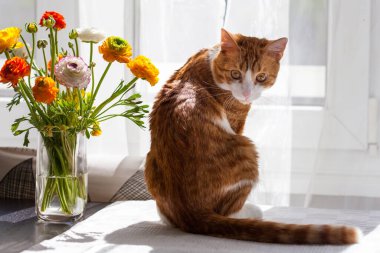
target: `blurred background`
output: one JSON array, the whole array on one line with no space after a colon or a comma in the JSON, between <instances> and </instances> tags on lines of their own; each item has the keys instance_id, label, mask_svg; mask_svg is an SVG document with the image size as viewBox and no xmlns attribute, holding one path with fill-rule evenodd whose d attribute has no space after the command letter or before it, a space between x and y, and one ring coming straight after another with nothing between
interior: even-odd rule
<instances>
[{"instance_id":1,"label":"blurred background","mask_svg":"<svg viewBox=\"0 0 380 253\"><path fill-rule=\"evenodd\" d=\"M112 35L122 36L132 43L134 55L145 54L160 68L160 83L153 88L143 81L135 89L143 95L143 100L151 106L157 93L173 71L182 66L189 57L200 49L210 47L218 43L220 38L220 28L225 27L229 32L271 39L287 36L290 41L282 62L282 67L276 85L255 102L249 115L244 134L255 142L260 153L260 166L261 180L249 199L259 204L302 206L311 207L363 209L380 209L380 192L379 117L378 103L380 96L380 1L376 0L173 0L68 0L64 1L52 0L0 0L0 29L10 26L24 27L24 22L37 21L45 10L53 10L65 15L68 27L59 33L61 46L67 48L67 35L71 28L82 27L96 27ZM102 126L103 136L89 140L88 147L90 155L109 157L131 155L143 156L149 151L149 129L143 130L121 119L108 122ZM13 95L6 85L0 85L0 146L22 146L22 138L11 135L10 126L14 119L26 113L26 106L20 106L10 114L5 107ZM122 64L113 66L101 93L105 98L113 89L107 90L107 85L116 85L120 77L128 78L127 70ZM97 63L98 78L105 66L98 53L93 60ZM88 44L80 47L82 57L87 58L89 54ZM37 147L37 136L35 132L31 139L31 147ZM4 56L0 56L0 65L4 63ZM47 35L41 34L39 39L44 39Z\"/></svg>"}]
</instances>

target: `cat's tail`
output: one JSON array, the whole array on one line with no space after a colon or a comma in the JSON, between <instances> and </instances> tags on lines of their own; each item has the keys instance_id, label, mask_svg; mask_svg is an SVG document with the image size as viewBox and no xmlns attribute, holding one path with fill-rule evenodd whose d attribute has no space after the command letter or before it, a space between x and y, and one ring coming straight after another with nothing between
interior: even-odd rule
<instances>
[{"instance_id":1,"label":"cat's tail","mask_svg":"<svg viewBox=\"0 0 380 253\"><path fill-rule=\"evenodd\" d=\"M194 224L184 229L192 233L203 234L233 239L270 243L297 244L333 244L337 245L358 243L363 234L358 228L345 226L321 225L309 225L289 224L267 221L256 219L239 219L231 218L216 214L204 215Z\"/></svg>"}]
</instances>

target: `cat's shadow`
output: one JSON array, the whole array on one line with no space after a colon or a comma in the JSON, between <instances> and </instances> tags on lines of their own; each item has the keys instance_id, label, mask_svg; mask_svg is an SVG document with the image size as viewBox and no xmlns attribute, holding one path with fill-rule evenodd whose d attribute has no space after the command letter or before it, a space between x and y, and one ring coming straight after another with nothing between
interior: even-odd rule
<instances>
[{"instance_id":1,"label":"cat's shadow","mask_svg":"<svg viewBox=\"0 0 380 253\"><path fill-rule=\"evenodd\" d=\"M270 244L220 238L209 236L197 235L186 233L180 230L163 224L159 222L140 222L118 230L106 236L104 240L108 243L116 245L136 245L147 246L152 248L150 252L158 253L191 252L216 252L220 253L263 252L284 253L282 252L302 253L316 250L316 247L323 247L322 252L343 252L351 246L321 246L313 245L309 246L301 245L292 245ZM304 247L311 247L309 250Z\"/></svg>"}]
</instances>

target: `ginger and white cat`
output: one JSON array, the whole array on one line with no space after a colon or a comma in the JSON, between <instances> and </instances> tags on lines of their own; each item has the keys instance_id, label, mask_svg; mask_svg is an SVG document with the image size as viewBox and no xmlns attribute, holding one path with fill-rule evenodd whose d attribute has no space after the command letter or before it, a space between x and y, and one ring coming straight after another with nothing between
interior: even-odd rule
<instances>
[{"instance_id":1,"label":"ginger and white cat","mask_svg":"<svg viewBox=\"0 0 380 253\"><path fill-rule=\"evenodd\" d=\"M271 87L275 82L280 66L280 62L288 40L284 38L273 41L229 33L222 29L221 43L210 49L203 49L189 59L168 81L157 96L150 118L151 148L146 160L145 175L148 187L156 201L159 210L163 218L175 226L187 232L236 239L273 243L302 244L349 244L358 242L360 231L354 227L325 225L306 225L286 224L262 220L260 210L251 204L245 204L247 197L258 180L258 154L251 140L242 135L245 122L252 101L260 96L262 91Z\"/></svg>"}]
</instances>

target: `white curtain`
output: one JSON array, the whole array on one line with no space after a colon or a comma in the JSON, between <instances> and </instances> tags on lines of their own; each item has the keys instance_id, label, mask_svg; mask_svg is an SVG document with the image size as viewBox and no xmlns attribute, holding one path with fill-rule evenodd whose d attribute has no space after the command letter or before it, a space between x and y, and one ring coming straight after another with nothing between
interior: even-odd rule
<instances>
[{"instance_id":1,"label":"white curtain","mask_svg":"<svg viewBox=\"0 0 380 253\"><path fill-rule=\"evenodd\" d=\"M79 27L94 27L106 32L107 36L116 36L125 37L125 26L124 5L125 1L121 0L112 0L112 5L108 2L100 0L82 0L78 2L79 4ZM128 154L127 138L126 131L126 120L123 118L114 118L101 124L102 131L102 135L98 137L92 137L88 144L89 155L102 155L106 157L113 156L124 156ZM105 100L112 92L121 79L126 78L126 65L115 62L111 67L99 91L98 103ZM107 65L98 52L98 48L99 44L94 46L94 56L93 61L96 62L95 75L95 81L97 82L102 74ZM89 45L83 42L80 49L83 59L89 59Z\"/></svg>"},{"instance_id":2,"label":"white curtain","mask_svg":"<svg viewBox=\"0 0 380 253\"><path fill-rule=\"evenodd\" d=\"M183 65L190 56L203 48L212 46L219 41L220 33L220 29L223 25L223 21L225 10L225 0L191 0L187 1L177 0L139 0L139 12L135 21L138 28L138 32L139 54L147 55L160 70L160 82L154 87L150 87L142 84L137 86L136 90L142 93L144 102L153 105L154 98L162 86L174 71ZM128 141L130 154L140 155L144 155L149 151L150 143L150 138L148 129L142 131L128 122Z\"/></svg>"},{"instance_id":3,"label":"white curtain","mask_svg":"<svg viewBox=\"0 0 380 253\"><path fill-rule=\"evenodd\" d=\"M259 182L251 195L250 200L260 204L283 205L289 205L289 201L291 182L291 178L292 117L292 113L290 105L290 87L288 71L289 55L289 50L287 50L281 62L281 69L276 84L269 90L265 92L262 98L254 102L246 123L244 134L253 140L257 147L260 156L259 161L260 178ZM269 1L261 0L238 0L236 1L228 1L227 16L225 27L233 32L255 37L271 39L277 39L283 37L289 37L289 0L273 0Z\"/></svg>"}]
</instances>

